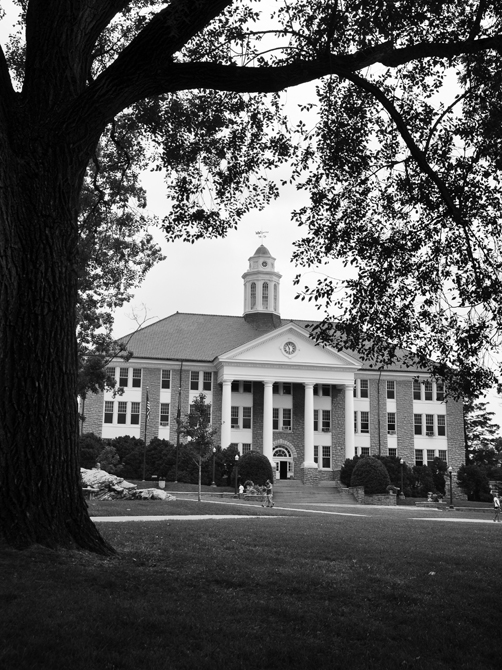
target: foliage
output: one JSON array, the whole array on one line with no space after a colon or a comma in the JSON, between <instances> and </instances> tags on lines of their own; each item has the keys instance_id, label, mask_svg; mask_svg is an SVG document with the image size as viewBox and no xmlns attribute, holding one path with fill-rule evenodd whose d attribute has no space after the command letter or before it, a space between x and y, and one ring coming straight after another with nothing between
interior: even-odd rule
<instances>
[{"instance_id":1,"label":"foliage","mask_svg":"<svg viewBox=\"0 0 502 670\"><path fill-rule=\"evenodd\" d=\"M484 467L473 464L463 465L459 469L457 476L457 482L459 486L467 495L469 500L475 500L479 501L485 499L489 494L489 479Z\"/></svg>"},{"instance_id":2,"label":"foliage","mask_svg":"<svg viewBox=\"0 0 502 670\"><path fill-rule=\"evenodd\" d=\"M346 459L341 468L340 473L340 479L341 483L348 487L351 486L351 481L352 473L356 464L360 458L360 457L356 455L351 459Z\"/></svg>"},{"instance_id":3,"label":"foliage","mask_svg":"<svg viewBox=\"0 0 502 670\"><path fill-rule=\"evenodd\" d=\"M115 448L107 444L103 449L98 456L98 461L100 465L101 469L111 474L120 475L123 468L120 462L120 458Z\"/></svg>"},{"instance_id":4,"label":"foliage","mask_svg":"<svg viewBox=\"0 0 502 670\"><path fill-rule=\"evenodd\" d=\"M259 452L251 451L241 456L238 463L239 475L239 479L243 481L249 479L258 485L263 486L268 478L273 483L273 473L271 464L268 458Z\"/></svg>"},{"instance_id":5,"label":"foliage","mask_svg":"<svg viewBox=\"0 0 502 670\"><path fill-rule=\"evenodd\" d=\"M352 472L350 487L364 486L365 494L372 494L385 493L387 487L390 483L389 475L384 465L377 458L370 456L366 456L359 459Z\"/></svg>"},{"instance_id":6,"label":"foliage","mask_svg":"<svg viewBox=\"0 0 502 670\"><path fill-rule=\"evenodd\" d=\"M476 402L471 398L464 403L464 420L468 463L491 465L495 465L500 462L499 454L501 454L500 433L500 427L493 422L494 413L487 410L487 404L483 402Z\"/></svg>"},{"instance_id":7,"label":"foliage","mask_svg":"<svg viewBox=\"0 0 502 670\"><path fill-rule=\"evenodd\" d=\"M103 448L103 439L92 433L85 433L79 437L79 444L80 466L87 469L91 469L96 466L96 462L98 461L98 456L101 452Z\"/></svg>"},{"instance_id":8,"label":"foliage","mask_svg":"<svg viewBox=\"0 0 502 670\"><path fill-rule=\"evenodd\" d=\"M412 471L411 496L416 497L426 497L429 492L437 493L432 470L426 465L423 466L413 466Z\"/></svg>"}]
</instances>

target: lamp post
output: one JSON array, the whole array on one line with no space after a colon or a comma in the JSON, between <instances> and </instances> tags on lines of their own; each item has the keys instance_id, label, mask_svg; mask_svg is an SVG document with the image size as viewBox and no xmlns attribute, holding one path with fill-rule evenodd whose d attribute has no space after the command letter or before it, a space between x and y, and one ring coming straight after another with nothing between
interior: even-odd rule
<instances>
[{"instance_id":1,"label":"lamp post","mask_svg":"<svg viewBox=\"0 0 502 670\"><path fill-rule=\"evenodd\" d=\"M212 475L212 481L211 486L216 487L215 480L215 461L216 447L213 447L212 454L213 452Z\"/></svg>"},{"instance_id":2,"label":"lamp post","mask_svg":"<svg viewBox=\"0 0 502 670\"><path fill-rule=\"evenodd\" d=\"M453 468L449 465L448 469L450 488L450 509L454 509L453 504L453 497L452 478Z\"/></svg>"},{"instance_id":3,"label":"lamp post","mask_svg":"<svg viewBox=\"0 0 502 670\"><path fill-rule=\"evenodd\" d=\"M405 463L404 459L401 458L400 460L401 472L401 488L400 495L404 497L404 463Z\"/></svg>"},{"instance_id":4,"label":"lamp post","mask_svg":"<svg viewBox=\"0 0 502 670\"><path fill-rule=\"evenodd\" d=\"M238 470L239 454L236 454L235 457L235 496L239 495L238 494Z\"/></svg>"}]
</instances>

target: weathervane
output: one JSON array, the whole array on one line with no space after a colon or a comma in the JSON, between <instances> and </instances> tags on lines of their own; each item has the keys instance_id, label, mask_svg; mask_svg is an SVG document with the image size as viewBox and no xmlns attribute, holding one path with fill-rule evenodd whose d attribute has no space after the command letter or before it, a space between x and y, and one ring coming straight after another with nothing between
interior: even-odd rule
<instances>
[{"instance_id":1,"label":"weathervane","mask_svg":"<svg viewBox=\"0 0 502 670\"><path fill-rule=\"evenodd\" d=\"M259 238L261 239L265 239L267 234L270 232L268 231L258 230L260 231L255 231Z\"/></svg>"}]
</instances>

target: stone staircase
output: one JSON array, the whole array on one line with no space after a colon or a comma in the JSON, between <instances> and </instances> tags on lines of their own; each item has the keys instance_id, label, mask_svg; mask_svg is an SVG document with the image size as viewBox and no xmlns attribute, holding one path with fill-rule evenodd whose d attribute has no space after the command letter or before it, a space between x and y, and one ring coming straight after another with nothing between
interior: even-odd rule
<instances>
[{"instance_id":1,"label":"stone staircase","mask_svg":"<svg viewBox=\"0 0 502 670\"><path fill-rule=\"evenodd\" d=\"M328 503L351 504L357 504L357 502L352 494L337 481L321 481L318 486L305 486L300 480L275 480L274 485L274 502L278 504L285 503Z\"/></svg>"}]
</instances>

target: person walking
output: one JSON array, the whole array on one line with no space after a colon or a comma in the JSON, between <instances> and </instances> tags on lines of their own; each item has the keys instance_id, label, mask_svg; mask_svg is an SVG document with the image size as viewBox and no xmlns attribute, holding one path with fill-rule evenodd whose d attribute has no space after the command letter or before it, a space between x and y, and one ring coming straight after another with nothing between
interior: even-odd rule
<instances>
[{"instance_id":1,"label":"person walking","mask_svg":"<svg viewBox=\"0 0 502 670\"><path fill-rule=\"evenodd\" d=\"M274 506L273 497L273 488L272 484L268 478L265 484L266 502L267 500L266 507L272 507Z\"/></svg>"},{"instance_id":2,"label":"person walking","mask_svg":"<svg viewBox=\"0 0 502 670\"><path fill-rule=\"evenodd\" d=\"M500 522L500 513L501 509L499 496L498 492L495 492L494 495L493 499L494 511L494 522Z\"/></svg>"}]
</instances>

